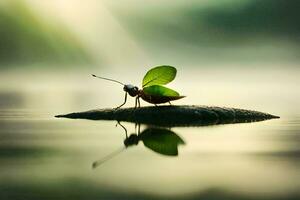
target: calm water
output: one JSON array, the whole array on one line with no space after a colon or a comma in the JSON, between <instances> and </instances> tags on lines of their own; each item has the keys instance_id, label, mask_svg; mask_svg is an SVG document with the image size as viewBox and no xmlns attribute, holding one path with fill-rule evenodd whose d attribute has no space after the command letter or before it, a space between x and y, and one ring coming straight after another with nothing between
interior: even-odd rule
<instances>
[{"instance_id":1,"label":"calm water","mask_svg":"<svg viewBox=\"0 0 300 200\"><path fill-rule=\"evenodd\" d=\"M229 106L262 111L281 116L280 119L244 124L221 125L189 128L172 128L166 131L176 135L177 140L183 140L184 144L178 144L178 156L169 156L157 153L145 142L141 140L138 144L124 149L125 134L121 126L116 127L116 122L80 120L56 119L54 115L76 111L115 106L123 101L122 89L117 85L92 79L85 73L55 72L43 74L35 72L15 72L8 71L1 73L0 98L0 199L171 199L300 199L300 133L299 80L300 70L286 67L262 70L256 69L251 70L231 69L225 71L217 69L193 70L188 74L181 73L174 84L170 85L188 97L176 104L187 104ZM143 71L139 76L123 73L117 77L139 84ZM93 163L116 151L120 152L96 168L92 168ZM122 123L127 129L129 134L136 133L134 124ZM148 131L149 127L141 125L141 131ZM131 106L135 103L131 99L126 106ZM119 72L110 72L111 75Z\"/></svg>"}]
</instances>

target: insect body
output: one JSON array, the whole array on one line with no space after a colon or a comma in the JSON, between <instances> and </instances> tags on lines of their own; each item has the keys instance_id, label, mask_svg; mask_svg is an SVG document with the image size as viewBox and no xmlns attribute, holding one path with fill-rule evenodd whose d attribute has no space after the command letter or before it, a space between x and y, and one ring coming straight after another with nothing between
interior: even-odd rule
<instances>
[{"instance_id":1,"label":"insect body","mask_svg":"<svg viewBox=\"0 0 300 200\"><path fill-rule=\"evenodd\" d=\"M135 107L140 107L140 98L149 103L156 104L166 103L172 101L183 98L184 96L179 95L179 93L167 87L163 86L172 81L176 76L177 71L175 67L164 65L162 66L158 66L153 68L147 72L143 79L142 84L142 89L140 89L136 86L129 84L124 84L121 82L115 80L97 76L93 75L95 77L115 82L124 85L123 89L125 92L125 99L123 103L115 109L119 108L126 104L127 98L127 94L135 98L136 96Z\"/></svg>"}]
</instances>

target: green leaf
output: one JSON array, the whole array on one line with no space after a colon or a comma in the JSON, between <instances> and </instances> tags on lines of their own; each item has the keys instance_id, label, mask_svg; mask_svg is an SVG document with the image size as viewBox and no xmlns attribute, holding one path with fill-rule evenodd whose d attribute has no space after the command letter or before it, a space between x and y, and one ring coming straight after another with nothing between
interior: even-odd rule
<instances>
[{"instance_id":1,"label":"green leaf","mask_svg":"<svg viewBox=\"0 0 300 200\"><path fill-rule=\"evenodd\" d=\"M172 81L176 76L177 71L175 67L164 65L162 66L158 66L153 68L147 72L143 79L142 85L143 87L147 86L156 85L164 85Z\"/></svg>"},{"instance_id":2,"label":"green leaf","mask_svg":"<svg viewBox=\"0 0 300 200\"><path fill-rule=\"evenodd\" d=\"M160 85L154 85L147 87L143 88L144 93L149 95L158 96L166 96L171 97L180 96L179 93L174 90L171 89Z\"/></svg>"},{"instance_id":3,"label":"green leaf","mask_svg":"<svg viewBox=\"0 0 300 200\"><path fill-rule=\"evenodd\" d=\"M177 156L178 154L178 147L180 144L184 144L184 141L176 134L170 130L166 129L156 128L148 128L141 133L140 137L143 142L145 146L157 153L170 156Z\"/></svg>"}]
</instances>

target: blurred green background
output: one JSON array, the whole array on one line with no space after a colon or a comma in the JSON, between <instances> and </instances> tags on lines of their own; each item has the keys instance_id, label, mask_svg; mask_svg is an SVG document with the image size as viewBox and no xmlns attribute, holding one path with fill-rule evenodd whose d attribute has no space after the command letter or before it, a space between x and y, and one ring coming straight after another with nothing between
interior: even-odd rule
<instances>
[{"instance_id":1,"label":"blurred green background","mask_svg":"<svg viewBox=\"0 0 300 200\"><path fill-rule=\"evenodd\" d=\"M270 63L297 63L299 59L299 38L300 26L298 22L300 1L294 0L245 0L241 1L235 0L203 0L199 1L193 0L187 2L178 0L158 2L147 1L142 3L137 0L103 1L90 0L83 3L77 0L70 2L65 0L59 1L17 0L2 0L0 4L0 68L17 67L23 67L44 63L62 63L66 66L85 65L101 67L118 66L144 66L148 64L166 62L170 61L178 65L202 67L204 63L255 63L259 62Z\"/></svg>"}]
</instances>

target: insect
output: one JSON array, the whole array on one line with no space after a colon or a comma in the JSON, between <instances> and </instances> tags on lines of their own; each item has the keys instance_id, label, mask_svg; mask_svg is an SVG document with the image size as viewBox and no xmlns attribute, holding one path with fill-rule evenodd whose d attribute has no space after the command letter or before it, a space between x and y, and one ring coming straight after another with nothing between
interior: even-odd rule
<instances>
[{"instance_id":1,"label":"insect","mask_svg":"<svg viewBox=\"0 0 300 200\"><path fill-rule=\"evenodd\" d=\"M185 143L183 139L171 130L160 128L147 128L141 132L140 129L140 125L138 125L138 132L134 133L129 136L128 137L127 130L119 121L118 124L119 125L124 129L126 136L125 140L124 141L124 147L121 148L116 151L115 151L103 158L94 162L93 161L92 167L95 168L116 156L117 155L122 152L129 147L138 145L141 141L144 145L144 146L153 151L159 154L167 156L178 156L178 149L179 145L184 145Z\"/></svg>"},{"instance_id":2,"label":"insect","mask_svg":"<svg viewBox=\"0 0 300 200\"><path fill-rule=\"evenodd\" d=\"M97 76L92 73L92 76L102 79L118 83L124 86L123 89L125 92L125 101L119 106L115 108L117 109L121 107L126 104L128 93L131 97L135 97L135 108L140 106L140 98L149 103L157 105L158 104L167 103L172 104L169 102L180 99L186 97L180 95L176 91L164 86L175 79L177 71L175 67L170 66L166 65L161 65L163 66L158 66L151 69L147 72L142 81L142 89L140 89L136 86L129 84L125 84L119 81L113 79Z\"/></svg>"}]
</instances>

